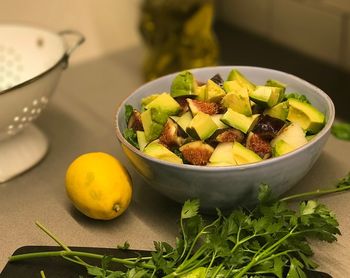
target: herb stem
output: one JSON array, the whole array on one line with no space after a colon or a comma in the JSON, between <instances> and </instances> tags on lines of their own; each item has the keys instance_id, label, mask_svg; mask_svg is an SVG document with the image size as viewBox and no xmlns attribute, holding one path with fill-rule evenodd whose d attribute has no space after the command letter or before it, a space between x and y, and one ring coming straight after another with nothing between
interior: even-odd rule
<instances>
[{"instance_id":1,"label":"herb stem","mask_svg":"<svg viewBox=\"0 0 350 278\"><path fill-rule=\"evenodd\" d=\"M39 252L22 254L10 256L9 259L10 262L19 261L29 259L48 257L60 257L58 256L65 257L74 257L76 256L102 260L104 256L99 254L77 251L69 251L63 250L61 251L53 251ZM137 261L138 262L133 262L123 259L114 257L110 259L113 262L122 264L128 266L135 266L137 265L143 267L147 269L155 269L155 266L153 265Z\"/></svg>"},{"instance_id":2,"label":"herb stem","mask_svg":"<svg viewBox=\"0 0 350 278\"><path fill-rule=\"evenodd\" d=\"M313 196L319 196L328 194L335 193L343 191L350 190L350 186L344 186L335 188L327 189L318 189L314 191L296 194L285 197L280 199L280 201L289 201L295 199L299 199L308 197Z\"/></svg>"}]
</instances>

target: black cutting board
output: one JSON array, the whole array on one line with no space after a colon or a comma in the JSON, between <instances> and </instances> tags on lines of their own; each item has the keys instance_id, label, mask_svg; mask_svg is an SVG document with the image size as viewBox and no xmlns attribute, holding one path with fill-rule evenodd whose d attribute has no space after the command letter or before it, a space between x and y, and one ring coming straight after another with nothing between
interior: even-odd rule
<instances>
[{"instance_id":1,"label":"black cutting board","mask_svg":"<svg viewBox=\"0 0 350 278\"><path fill-rule=\"evenodd\" d=\"M59 257L51 257L49 258L40 258L16 262L7 263L0 275L0 278L20 278L24 277L27 278L36 277L40 278L40 271L43 270L47 278L65 278L92 277L87 275L86 269L79 265L70 262ZM77 247L70 247L72 250L95 253L103 255L113 255L121 258L125 258L137 255L137 254L146 255L150 253L149 251L131 250L122 250L107 248ZM35 252L54 251L62 250L62 248L55 246L24 246L16 250L14 254L19 254ZM331 276L325 273L313 271L308 272L308 278L332 278ZM110 268L114 270L123 270L126 269L119 265L114 264ZM87 262L94 264L98 263L96 260L94 261L83 259Z\"/></svg>"}]
</instances>

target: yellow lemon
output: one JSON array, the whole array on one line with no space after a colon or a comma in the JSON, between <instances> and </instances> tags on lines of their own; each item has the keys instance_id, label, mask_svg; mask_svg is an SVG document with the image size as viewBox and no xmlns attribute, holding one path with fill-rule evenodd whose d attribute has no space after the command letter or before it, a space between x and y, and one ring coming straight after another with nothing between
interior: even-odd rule
<instances>
[{"instance_id":1,"label":"yellow lemon","mask_svg":"<svg viewBox=\"0 0 350 278\"><path fill-rule=\"evenodd\" d=\"M125 167L115 158L108 154L100 152L92 152L80 156L73 161L69 166L66 173L66 191L68 196L78 210L87 216L95 219L106 220L112 219L123 213L128 207L130 203L132 195L132 184L131 179Z\"/></svg>"}]
</instances>

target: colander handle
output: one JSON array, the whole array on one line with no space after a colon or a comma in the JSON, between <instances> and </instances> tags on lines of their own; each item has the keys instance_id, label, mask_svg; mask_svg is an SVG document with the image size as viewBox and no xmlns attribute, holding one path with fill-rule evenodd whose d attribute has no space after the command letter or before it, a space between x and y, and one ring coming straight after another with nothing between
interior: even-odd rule
<instances>
[{"instance_id":1,"label":"colander handle","mask_svg":"<svg viewBox=\"0 0 350 278\"><path fill-rule=\"evenodd\" d=\"M85 41L85 37L79 32L75 30L63 30L59 32L58 33L66 43L67 45L67 49L65 53L66 59L66 64L68 64L68 60L70 56L75 50L78 47Z\"/></svg>"}]
</instances>

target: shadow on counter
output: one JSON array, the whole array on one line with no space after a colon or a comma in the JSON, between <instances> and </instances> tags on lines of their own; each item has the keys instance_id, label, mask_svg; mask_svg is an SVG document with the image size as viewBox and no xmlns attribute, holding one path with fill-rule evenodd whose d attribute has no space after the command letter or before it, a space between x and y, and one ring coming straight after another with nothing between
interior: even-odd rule
<instances>
[{"instance_id":1,"label":"shadow on counter","mask_svg":"<svg viewBox=\"0 0 350 278\"><path fill-rule=\"evenodd\" d=\"M242 65L266 67L287 72L295 75L317 86L327 93L333 100L336 110L336 116L344 120L350 121L350 110L347 106L350 102L349 86L350 80L350 73L335 66L311 57L286 47L260 35L257 35L219 21L214 26L217 37L219 41L221 54L220 64L225 65Z\"/></svg>"}]
</instances>

